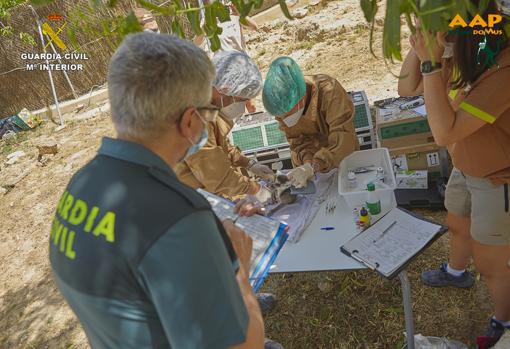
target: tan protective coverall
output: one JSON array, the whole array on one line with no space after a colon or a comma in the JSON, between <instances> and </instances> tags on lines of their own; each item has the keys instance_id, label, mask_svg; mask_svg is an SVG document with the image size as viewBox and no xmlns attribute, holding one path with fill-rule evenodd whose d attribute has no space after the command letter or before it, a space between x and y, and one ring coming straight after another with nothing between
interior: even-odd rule
<instances>
[{"instance_id":1,"label":"tan protective coverall","mask_svg":"<svg viewBox=\"0 0 510 349\"><path fill-rule=\"evenodd\" d=\"M212 193L217 194L232 200L243 197L254 186L256 181L242 174L239 168L246 168L250 160L242 154L240 149L232 145L228 139L228 135L234 124L233 121L227 119L219 115L214 123L208 123L208 140L205 146L176 166L176 173L180 181L193 188L202 188Z\"/></svg>"},{"instance_id":2,"label":"tan protective coverall","mask_svg":"<svg viewBox=\"0 0 510 349\"><path fill-rule=\"evenodd\" d=\"M321 172L326 172L338 166L343 158L359 149L359 142L355 132L353 121L354 115L354 106L349 96L337 80L327 75L320 74L305 77L306 85L311 88L311 97L307 109L297 124L288 128L280 118L276 118L290 145L292 162L295 167L302 165L308 160L314 160L319 163Z\"/></svg>"}]
</instances>

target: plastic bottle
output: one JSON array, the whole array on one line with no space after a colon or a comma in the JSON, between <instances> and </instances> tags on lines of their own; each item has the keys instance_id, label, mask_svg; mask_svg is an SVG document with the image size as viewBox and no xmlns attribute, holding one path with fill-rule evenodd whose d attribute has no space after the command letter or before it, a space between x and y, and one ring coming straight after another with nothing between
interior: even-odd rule
<instances>
[{"instance_id":1,"label":"plastic bottle","mask_svg":"<svg viewBox=\"0 0 510 349\"><path fill-rule=\"evenodd\" d=\"M381 203L379 198L376 192L375 191L375 187L374 183L368 183L367 186L367 190L368 190L366 203L368 210L371 215L377 215L381 213Z\"/></svg>"},{"instance_id":2,"label":"plastic bottle","mask_svg":"<svg viewBox=\"0 0 510 349\"><path fill-rule=\"evenodd\" d=\"M385 177L384 169L382 167L378 167L376 171L376 180L379 184L384 183Z\"/></svg>"},{"instance_id":3,"label":"plastic bottle","mask_svg":"<svg viewBox=\"0 0 510 349\"><path fill-rule=\"evenodd\" d=\"M355 189L357 186L357 180L356 175L353 171L349 171L348 174L348 185L350 189Z\"/></svg>"},{"instance_id":4,"label":"plastic bottle","mask_svg":"<svg viewBox=\"0 0 510 349\"><path fill-rule=\"evenodd\" d=\"M364 229L368 228L370 225L370 217L366 208L364 207L362 207L362 209L360 211L359 223L361 228Z\"/></svg>"}]
</instances>

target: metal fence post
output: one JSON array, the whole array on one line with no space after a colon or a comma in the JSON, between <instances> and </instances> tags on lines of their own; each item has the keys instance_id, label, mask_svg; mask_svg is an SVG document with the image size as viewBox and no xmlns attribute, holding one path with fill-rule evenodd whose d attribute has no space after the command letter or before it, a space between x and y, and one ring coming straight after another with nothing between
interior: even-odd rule
<instances>
[{"instance_id":1,"label":"metal fence post","mask_svg":"<svg viewBox=\"0 0 510 349\"><path fill-rule=\"evenodd\" d=\"M51 69L48 69L49 78L53 96L55 101L55 105L57 112L59 116L61 126L65 125L64 124L64 121L62 116L61 113L58 100L54 83L52 74ZM34 14L36 21L41 42L43 48L43 52L46 53L46 51L43 33L42 34L41 22L38 15L34 9L30 4L29 6ZM49 65L49 61L47 57L46 60L46 64Z\"/></svg>"}]
</instances>

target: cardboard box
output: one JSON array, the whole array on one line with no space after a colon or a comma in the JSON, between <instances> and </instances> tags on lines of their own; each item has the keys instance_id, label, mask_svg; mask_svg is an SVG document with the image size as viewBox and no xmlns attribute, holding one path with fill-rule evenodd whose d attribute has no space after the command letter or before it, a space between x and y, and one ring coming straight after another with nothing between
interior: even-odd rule
<instances>
[{"instance_id":1,"label":"cardboard box","mask_svg":"<svg viewBox=\"0 0 510 349\"><path fill-rule=\"evenodd\" d=\"M397 188L400 189L428 189L428 171L424 170L414 171L410 170L410 171L401 170L396 172L395 172Z\"/></svg>"},{"instance_id":2,"label":"cardboard box","mask_svg":"<svg viewBox=\"0 0 510 349\"><path fill-rule=\"evenodd\" d=\"M434 142L434 141L423 106L415 109L400 109L400 105L414 99L412 98L392 98L374 102L376 109L376 119L377 133L380 146L389 148L389 149Z\"/></svg>"},{"instance_id":3,"label":"cardboard box","mask_svg":"<svg viewBox=\"0 0 510 349\"><path fill-rule=\"evenodd\" d=\"M429 174L434 173L440 173L441 171L439 151L439 147L434 143L428 143L424 144L416 145L411 146L391 149L389 150L395 172L402 170L425 170L429 172Z\"/></svg>"}]
</instances>

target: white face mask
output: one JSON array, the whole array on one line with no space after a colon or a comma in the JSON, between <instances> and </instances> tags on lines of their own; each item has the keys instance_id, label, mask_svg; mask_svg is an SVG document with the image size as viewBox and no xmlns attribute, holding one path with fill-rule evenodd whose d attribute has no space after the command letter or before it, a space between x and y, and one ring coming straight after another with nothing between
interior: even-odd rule
<instances>
[{"instance_id":1,"label":"white face mask","mask_svg":"<svg viewBox=\"0 0 510 349\"><path fill-rule=\"evenodd\" d=\"M444 52L442 56L442 58L446 58L445 59L453 57L454 53L454 43L450 42L445 42L444 44L445 48Z\"/></svg>"},{"instance_id":2,"label":"white face mask","mask_svg":"<svg viewBox=\"0 0 510 349\"><path fill-rule=\"evenodd\" d=\"M292 127L296 125L299 121L304 111L304 106L303 108L299 108L299 101L298 103L298 110L294 113L284 118L283 121L288 127Z\"/></svg>"},{"instance_id":3,"label":"white face mask","mask_svg":"<svg viewBox=\"0 0 510 349\"><path fill-rule=\"evenodd\" d=\"M234 120L240 117L244 114L246 105L246 101L243 101L239 102L235 102L226 107L223 107L220 110L221 114L230 120ZM223 106L223 101L221 96L221 100L222 106Z\"/></svg>"}]
</instances>

